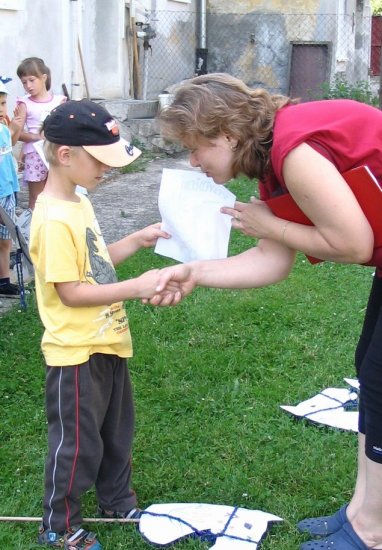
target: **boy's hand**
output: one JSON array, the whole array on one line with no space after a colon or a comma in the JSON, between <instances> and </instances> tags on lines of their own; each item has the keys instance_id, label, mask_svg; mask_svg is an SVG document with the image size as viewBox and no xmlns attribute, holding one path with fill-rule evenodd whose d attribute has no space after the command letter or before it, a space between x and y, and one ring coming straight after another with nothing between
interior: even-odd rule
<instances>
[{"instance_id":1,"label":"boy's hand","mask_svg":"<svg viewBox=\"0 0 382 550\"><path fill-rule=\"evenodd\" d=\"M148 226L136 232L135 234L138 243L141 248L154 247L159 237L168 239L171 238L171 235L161 229L161 223L157 223Z\"/></svg>"},{"instance_id":2,"label":"boy's hand","mask_svg":"<svg viewBox=\"0 0 382 550\"><path fill-rule=\"evenodd\" d=\"M180 264L165 268L159 271L158 281L156 288L157 292L154 296L147 300L143 300L143 303L148 303L155 306L176 305L186 296L191 293L196 285L196 281L194 281L191 266L188 264ZM174 300L170 304L166 303L168 299L168 293L174 292L174 288L178 289L174 296Z\"/></svg>"},{"instance_id":3,"label":"boy's hand","mask_svg":"<svg viewBox=\"0 0 382 550\"><path fill-rule=\"evenodd\" d=\"M180 302L182 295L181 289L178 282L169 280L161 284L161 289L158 291L158 279L160 271L157 269L153 269L139 276L136 280L139 286L139 295L136 297L141 298L143 303L151 303L151 299L157 296L157 299L155 305L160 305L164 306L175 305Z\"/></svg>"}]
</instances>

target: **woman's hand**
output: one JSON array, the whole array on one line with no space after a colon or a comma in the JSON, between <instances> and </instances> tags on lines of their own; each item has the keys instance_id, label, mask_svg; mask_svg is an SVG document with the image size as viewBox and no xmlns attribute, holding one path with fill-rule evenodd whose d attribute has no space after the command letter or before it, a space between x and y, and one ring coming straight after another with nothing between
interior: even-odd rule
<instances>
[{"instance_id":1,"label":"woman's hand","mask_svg":"<svg viewBox=\"0 0 382 550\"><path fill-rule=\"evenodd\" d=\"M278 219L273 214L265 202L253 197L252 198L250 203L236 202L234 208L222 207L221 212L232 216L232 227L239 230L244 234L258 239L263 238L272 238L275 227L275 222L279 224Z\"/></svg>"}]
</instances>

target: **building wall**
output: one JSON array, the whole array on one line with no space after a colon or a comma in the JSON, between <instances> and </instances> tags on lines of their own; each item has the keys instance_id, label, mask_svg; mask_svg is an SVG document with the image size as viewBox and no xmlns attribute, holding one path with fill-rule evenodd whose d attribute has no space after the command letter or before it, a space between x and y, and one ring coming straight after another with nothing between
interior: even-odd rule
<instances>
[{"instance_id":1,"label":"building wall","mask_svg":"<svg viewBox=\"0 0 382 550\"><path fill-rule=\"evenodd\" d=\"M208 18L207 28L208 44L208 71L224 70L241 78L251 85L263 86L275 92L289 93L292 44L326 44L330 50L328 80L339 74L352 81L359 80L368 80L370 61L370 9L368 0L238 0L234 2L226 0L207 0ZM302 66L301 79L305 73Z\"/></svg>"},{"instance_id":2,"label":"building wall","mask_svg":"<svg viewBox=\"0 0 382 550\"><path fill-rule=\"evenodd\" d=\"M0 46L1 56L0 75L14 79L6 85L10 91L9 106L13 108L16 96L24 94L23 88L16 74L17 66L24 58L32 56L42 57L51 70L52 74L52 89L56 92L61 92L61 85L64 81L69 85L69 67L66 61L69 51L67 26L63 26L62 22L68 19L68 5L60 0L49 0L49 24L46 24L46 3L42 0L34 0L31 7L27 0L9 2L5 3L0 0L0 23L2 31L0 37ZM8 4L18 9L4 9Z\"/></svg>"},{"instance_id":3,"label":"building wall","mask_svg":"<svg viewBox=\"0 0 382 550\"><path fill-rule=\"evenodd\" d=\"M88 92L91 98L114 99L134 97L133 34L137 29L131 19L152 25L157 30L144 57L143 38L137 38L138 54L138 71L142 81L147 76L147 99L154 99L165 89L182 79L195 75L198 28L198 0L0 0L0 22L2 30L0 38L1 58L0 75L14 78L8 85L11 93L9 104L12 110L16 96L24 93L16 74L17 66L24 57L41 56L52 70L52 90L59 93L65 83L71 97L84 97ZM353 79L367 79L369 65L370 9L368 0L207 0L207 26L206 31L208 55L207 69L230 72L251 84L259 84L276 91L287 92L290 67L290 46L293 41L326 42L331 44L330 75L341 73ZM80 43L83 67L78 44Z\"/></svg>"},{"instance_id":4,"label":"building wall","mask_svg":"<svg viewBox=\"0 0 382 550\"><path fill-rule=\"evenodd\" d=\"M91 97L120 98L129 96L130 88L126 29L129 4L121 0L0 0L0 23L2 30L0 37L1 60L0 75L14 78L8 85L11 93L10 104L14 105L14 97L24 93L16 73L17 66L24 58L32 56L42 57L52 71L52 89L57 93L61 92L63 82L73 98L83 97L87 94L86 83ZM84 69L82 67L78 43L80 43Z\"/></svg>"}]
</instances>

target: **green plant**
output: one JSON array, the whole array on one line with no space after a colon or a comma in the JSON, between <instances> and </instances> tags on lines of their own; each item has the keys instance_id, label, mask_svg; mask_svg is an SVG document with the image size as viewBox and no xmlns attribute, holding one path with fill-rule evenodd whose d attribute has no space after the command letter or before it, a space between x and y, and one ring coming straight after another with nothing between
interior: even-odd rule
<instances>
[{"instance_id":1,"label":"green plant","mask_svg":"<svg viewBox=\"0 0 382 550\"><path fill-rule=\"evenodd\" d=\"M135 393L137 425L133 456L133 480L142 508L161 502L207 502L268 511L284 518L284 523L273 527L261 545L262 550L296 550L304 538L296 532L295 523L304 517L332 513L350 498L356 469L357 434L312 425L305 421L296 421L279 409L281 404L293 405L329 386L344 387L343 376L354 377L353 355L371 282L372 269L359 266L337 265L327 262L311 266L304 256L300 255L288 280L268 288L243 290L197 289L175 308L152 308L134 300L126 303L134 344L134 356L129 362ZM44 408L44 369L40 346L42 332L34 297L31 293L27 312L20 312L17 306L1 318L0 343L0 458L0 516L39 516L41 512L44 461L46 449L46 422ZM147 550L149 546L131 526L92 524L105 548ZM4 523L0 530L0 549L37 550L37 523ZM145 248L117 268L120 280L174 263ZM240 201L247 201L256 188L253 181L242 179L229 185ZM238 253L253 245L253 240L234 230L229 254ZM198 539L176 543L176 550L206 550L211 546ZM85 518L94 514L96 503L95 493L91 489L82 501Z\"/></svg>"},{"instance_id":2,"label":"green plant","mask_svg":"<svg viewBox=\"0 0 382 550\"><path fill-rule=\"evenodd\" d=\"M338 98L351 99L371 105L378 106L379 98L372 92L368 81L358 81L354 83L351 83L342 76L337 74L333 81L323 83L322 88L322 95L323 99L333 99Z\"/></svg>"},{"instance_id":3,"label":"green plant","mask_svg":"<svg viewBox=\"0 0 382 550\"><path fill-rule=\"evenodd\" d=\"M121 172L126 174L129 173L144 172L146 168L148 163L152 162L154 160L161 158L166 158L166 153L161 153L145 150L143 146L136 145L140 150L141 148L142 154L135 161L130 164L126 166L121 168Z\"/></svg>"},{"instance_id":4,"label":"green plant","mask_svg":"<svg viewBox=\"0 0 382 550\"><path fill-rule=\"evenodd\" d=\"M370 5L371 3L372 14L375 15L382 15L382 0L371 0Z\"/></svg>"},{"instance_id":5,"label":"green plant","mask_svg":"<svg viewBox=\"0 0 382 550\"><path fill-rule=\"evenodd\" d=\"M140 157L130 164L126 166L121 168L121 172L125 174L132 173L143 172L146 170L147 164L157 159L162 158L166 158L166 153L154 152L146 149L144 144L134 137L131 141L132 146L133 145L142 151Z\"/></svg>"}]
</instances>

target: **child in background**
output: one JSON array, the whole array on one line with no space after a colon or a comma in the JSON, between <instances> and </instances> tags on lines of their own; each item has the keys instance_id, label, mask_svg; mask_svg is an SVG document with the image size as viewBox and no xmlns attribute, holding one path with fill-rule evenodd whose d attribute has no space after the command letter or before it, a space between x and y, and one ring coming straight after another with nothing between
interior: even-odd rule
<instances>
[{"instance_id":1,"label":"child in background","mask_svg":"<svg viewBox=\"0 0 382 550\"><path fill-rule=\"evenodd\" d=\"M16 218L15 212L16 204L15 193L19 190L19 186L12 146L17 140L22 128L22 121L16 108L14 118L10 120L7 114L7 99L8 91L4 84L0 80L0 204L11 218L14 222ZM4 297L14 297L20 295L19 286L10 282L10 255L12 244L11 237L7 228L0 222L0 295Z\"/></svg>"},{"instance_id":2,"label":"child in background","mask_svg":"<svg viewBox=\"0 0 382 550\"><path fill-rule=\"evenodd\" d=\"M29 201L28 206L30 210L34 209L37 196L43 190L47 176L47 168L32 144L44 138L41 132L43 122L45 118L53 108L66 100L66 96L50 92L51 86L51 72L42 59L34 56L23 60L17 68L17 74L21 81L27 95L18 98L18 102L22 124L26 126L26 130L21 132L20 139L24 144L22 150L24 162L24 183L29 189Z\"/></svg>"},{"instance_id":3,"label":"child in background","mask_svg":"<svg viewBox=\"0 0 382 550\"><path fill-rule=\"evenodd\" d=\"M70 100L51 111L44 123L44 153L49 165L48 178L44 189L37 199L31 225L30 252L35 269L36 292L39 311L45 330L41 344L46 364L46 404L48 424L48 452L45 468L44 514L38 540L40 544L68 549L101 550L95 534L82 529L81 496L94 485L101 518L139 518L140 514L135 493L131 487L131 456L134 426L134 408L127 359L133 353L128 319L122 300L150 298L156 293L158 270L152 270L136 278L118 282L114 266L133 254L140 248L154 246L159 237L170 238L160 228L160 224L151 225L106 247L89 198L75 192L77 183L89 190L95 189L110 166L117 167L129 164L139 156L140 152L120 137L117 123L103 107L89 100ZM180 298L176 286L165 291L165 305L175 304Z\"/></svg>"}]
</instances>

